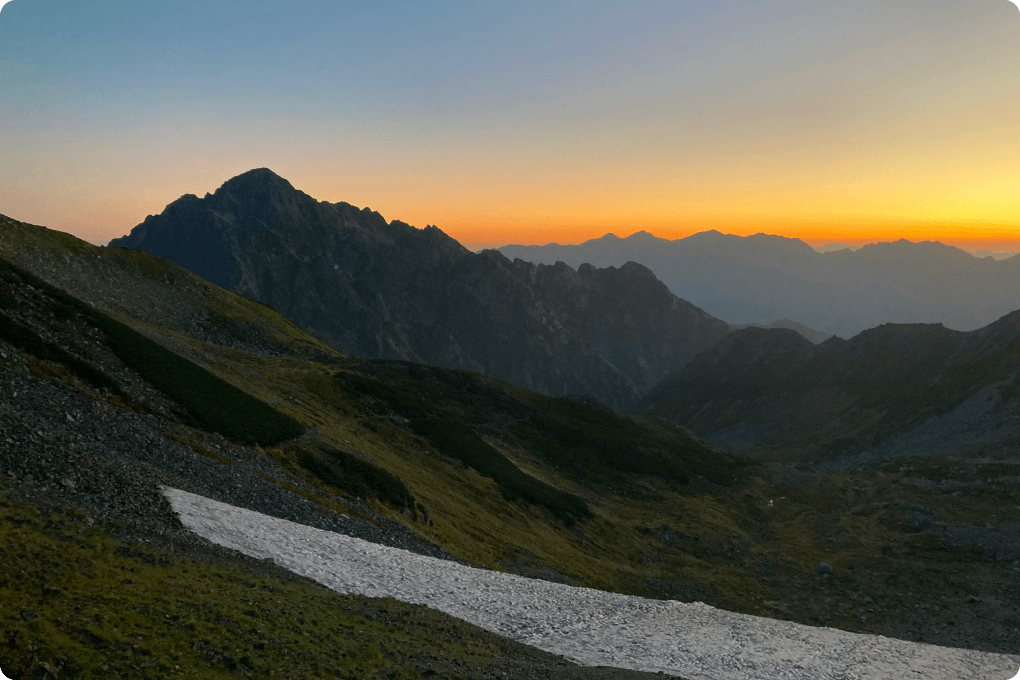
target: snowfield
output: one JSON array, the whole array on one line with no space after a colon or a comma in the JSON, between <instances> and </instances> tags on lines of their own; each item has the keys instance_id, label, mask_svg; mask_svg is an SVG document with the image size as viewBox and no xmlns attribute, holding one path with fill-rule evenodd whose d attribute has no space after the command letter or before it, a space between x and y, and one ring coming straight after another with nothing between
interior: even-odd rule
<instances>
[{"instance_id":1,"label":"snowfield","mask_svg":"<svg viewBox=\"0 0 1020 680\"><path fill-rule=\"evenodd\" d=\"M186 527L210 541L259 559L269 559L297 574L311 578L338 592L396 599L433 608L512 639L563 656L578 663L677 674L693 680L994 680L1010 680L1020 667L1020 655L1004 655L957 649L814 627L724 611L702 604L654 600L576 587L470 567L267 516L164 486L162 491Z\"/></svg>"}]
</instances>

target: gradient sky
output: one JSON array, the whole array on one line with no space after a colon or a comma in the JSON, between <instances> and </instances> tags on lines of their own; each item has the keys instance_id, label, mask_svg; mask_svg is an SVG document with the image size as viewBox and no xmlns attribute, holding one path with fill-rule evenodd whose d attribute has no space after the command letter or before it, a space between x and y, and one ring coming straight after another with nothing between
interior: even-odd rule
<instances>
[{"instance_id":1,"label":"gradient sky","mask_svg":"<svg viewBox=\"0 0 1020 680\"><path fill-rule=\"evenodd\" d=\"M540 2L168 0L12 0L0 10L0 213L104 244L185 193L209 193L229 178L254 167L268 167L317 199L353 203L420 227L433 223L468 246L579 241L611 231L623 236L642 229L671 239L712 228L737 235L764 232L800 237L815 246L834 241L856 245L879 240L939 240L969 249L1020 250L1020 10L1008 0L937 1L893 0Z\"/></svg>"}]
</instances>

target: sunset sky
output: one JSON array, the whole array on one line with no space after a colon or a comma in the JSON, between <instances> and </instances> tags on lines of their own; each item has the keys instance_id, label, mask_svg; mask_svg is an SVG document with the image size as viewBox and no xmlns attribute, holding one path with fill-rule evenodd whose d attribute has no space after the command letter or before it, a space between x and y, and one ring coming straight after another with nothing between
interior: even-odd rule
<instances>
[{"instance_id":1,"label":"sunset sky","mask_svg":"<svg viewBox=\"0 0 1020 680\"><path fill-rule=\"evenodd\" d=\"M543 2L167 0L12 0L0 12L0 213L105 244L185 193L203 195L244 170L267 166L316 199L352 203L419 227L433 223L469 247L548 242L573 243L611 232L624 236L642 229L672 239L709 229L738 234L765 232L799 237L812 244L934 239L969 249L1020 250L1020 10L1008 0L839 0Z\"/></svg>"}]
</instances>

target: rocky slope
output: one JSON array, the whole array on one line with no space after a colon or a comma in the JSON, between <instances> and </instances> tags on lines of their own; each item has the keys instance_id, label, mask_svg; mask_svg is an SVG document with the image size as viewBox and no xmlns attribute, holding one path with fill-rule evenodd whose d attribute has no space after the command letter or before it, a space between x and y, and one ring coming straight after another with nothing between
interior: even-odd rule
<instances>
[{"instance_id":1,"label":"rocky slope","mask_svg":"<svg viewBox=\"0 0 1020 680\"><path fill-rule=\"evenodd\" d=\"M154 327L200 339L206 342L263 356L305 357L328 362L337 359L337 352L299 330L279 313L265 305L231 294L171 262L126 249L97 247L65 233L24 223L0 214L0 256L64 290L73 292L78 299L108 314L137 320Z\"/></svg>"},{"instance_id":2,"label":"rocky slope","mask_svg":"<svg viewBox=\"0 0 1020 680\"><path fill-rule=\"evenodd\" d=\"M646 400L652 412L674 421L715 442L749 452L818 457L823 460L849 455L1008 456L1020 438L1020 393L1020 312L1015 312L978 331L956 332L937 325L882 325L845 341L835 337L817 346L790 330L743 329L735 332L659 385Z\"/></svg>"},{"instance_id":3,"label":"rocky slope","mask_svg":"<svg viewBox=\"0 0 1020 680\"><path fill-rule=\"evenodd\" d=\"M544 266L508 259L493 250L473 254L435 227L420 229L347 204L316 201L263 168L237 176L203 199L188 194L167 207L161 215L148 217L127 236L111 241L110 246L140 249L168 259L218 285L274 307L297 324L350 356L407 360L444 367L470 369L551 395L588 395L617 408L631 409L657 382L729 332L728 325L674 295L646 268L633 262L603 269L583 265L576 270L563 264Z\"/></svg>"},{"instance_id":4,"label":"rocky slope","mask_svg":"<svg viewBox=\"0 0 1020 680\"><path fill-rule=\"evenodd\" d=\"M792 319L819 331L847 338L884 323L940 323L957 330L977 330L1020 306L1020 257L1002 260L975 257L959 249L936 242L911 243L905 240L870 244L854 251L847 249L820 253L798 239L762 234L743 237L712 231L670 241L642 232L621 239L611 234L576 245L508 246L499 249L507 256L538 263L564 262L576 267L586 262L601 268L633 260L647 266L678 296L733 324L769 324L778 319Z\"/></svg>"}]
</instances>

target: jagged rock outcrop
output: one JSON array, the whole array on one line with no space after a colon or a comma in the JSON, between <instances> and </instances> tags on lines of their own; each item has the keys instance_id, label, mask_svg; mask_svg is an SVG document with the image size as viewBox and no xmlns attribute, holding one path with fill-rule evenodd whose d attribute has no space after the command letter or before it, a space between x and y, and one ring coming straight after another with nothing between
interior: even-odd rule
<instances>
[{"instance_id":1,"label":"jagged rock outcrop","mask_svg":"<svg viewBox=\"0 0 1020 680\"><path fill-rule=\"evenodd\" d=\"M387 222L379 213L345 204L316 201L265 168L234 177L212 195L183 197L109 245L141 249L173 261L216 284L270 305L304 328L351 356L407 360L444 367L470 369L551 395L586 394L617 408L630 409L661 379L727 334L728 325L676 296L645 267L634 263L601 269L583 265L576 270L562 263L546 266L508 259L496 251L470 252L435 226L418 229L398 221Z\"/></svg>"}]
</instances>

